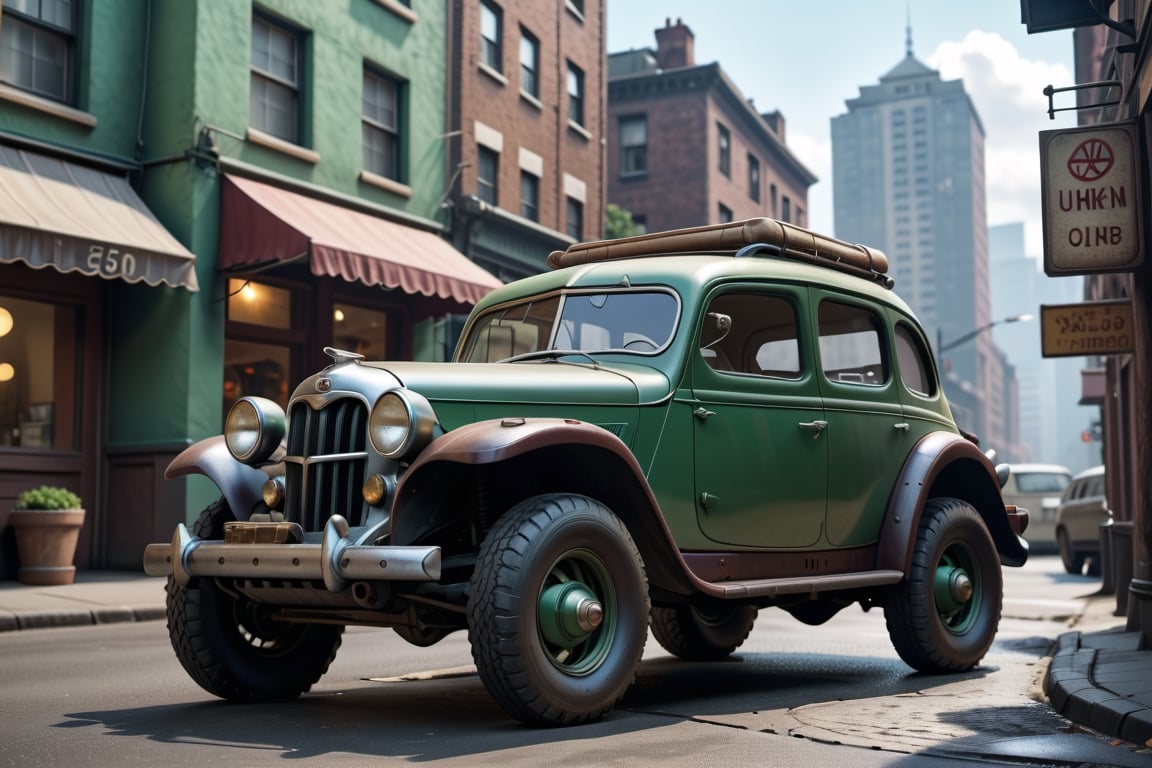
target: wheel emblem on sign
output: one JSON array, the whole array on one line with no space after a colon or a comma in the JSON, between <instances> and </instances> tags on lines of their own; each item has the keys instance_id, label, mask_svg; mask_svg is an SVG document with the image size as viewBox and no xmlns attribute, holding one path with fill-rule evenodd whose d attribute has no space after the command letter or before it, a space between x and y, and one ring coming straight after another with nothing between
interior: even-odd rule
<instances>
[{"instance_id":1,"label":"wheel emblem on sign","mask_svg":"<svg viewBox=\"0 0 1152 768\"><path fill-rule=\"evenodd\" d=\"M1067 164L1069 172L1077 179L1084 182L1092 182L1100 179L1108 173L1114 163L1114 154L1109 144L1099 139L1093 138L1082 142L1070 155Z\"/></svg>"}]
</instances>

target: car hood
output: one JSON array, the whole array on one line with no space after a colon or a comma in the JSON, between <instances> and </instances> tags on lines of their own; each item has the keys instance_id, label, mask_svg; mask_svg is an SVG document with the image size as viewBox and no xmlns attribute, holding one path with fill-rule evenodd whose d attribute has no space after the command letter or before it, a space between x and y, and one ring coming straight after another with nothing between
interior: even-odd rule
<instances>
[{"instance_id":1,"label":"car hood","mask_svg":"<svg viewBox=\"0 0 1152 768\"><path fill-rule=\"evenodd\" d=\"M629 365L595 366L590 363L549 360L512 363L445 363L389 362L362 364L388 371L404 386L419 393L434 403L444 402L508 404L637 405L658 402L667 398L672 386L664 373L646 366Z\"/></svg>"}]
</instances>

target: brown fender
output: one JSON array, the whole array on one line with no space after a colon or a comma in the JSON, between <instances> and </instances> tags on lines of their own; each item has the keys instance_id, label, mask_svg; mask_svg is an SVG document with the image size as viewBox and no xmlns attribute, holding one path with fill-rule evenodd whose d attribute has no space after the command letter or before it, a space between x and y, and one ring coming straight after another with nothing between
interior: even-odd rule
<instances>
[{"instance_id":1,"label":"brown fender","mask_svg":"<svg viewBox=\"0 0 1152 768\"><path fill-rule=\"evenodd\" d=\"M908 573L917 530L925 503L933 497L951 497L967 501L978 511L987 526L1004 565L1015 566L1023 565L1028 556L1028 545L1012 530L999 489L999 483L994 466L986 455L972 442L957 434L946 432L933 432L923 437L906 460L887 508L884 525L881 532L877 564L877 569L895 569Z\"/></svg>"},{"instance_id":2,"label":"brown fender","mask_svg":"<svg viewBox=\"0 0 1152 768\"><path fill-rule=\"evenodd\" d=\"M561 449L570 460L583 466L594 466L602 484L596 488L583 491L610 507L628 527L641 553L651 584L685 595L700 588L681 557L642 469L625 443L615 435L599 426L575 420L558 418L506 418L473 423L454 429L433 441L410 467L396 489L396 502L393 507L393 532L396 542L409 543L417 528L416 521L444 513L442 509L426 507L430 495L434 506L442 500L435 498L436 486L445 484L444 462L460 465L489 465L516 460L534 453ZM454 514L467 514L472 510L461 510Z\"/></svg>"}]
</instances>

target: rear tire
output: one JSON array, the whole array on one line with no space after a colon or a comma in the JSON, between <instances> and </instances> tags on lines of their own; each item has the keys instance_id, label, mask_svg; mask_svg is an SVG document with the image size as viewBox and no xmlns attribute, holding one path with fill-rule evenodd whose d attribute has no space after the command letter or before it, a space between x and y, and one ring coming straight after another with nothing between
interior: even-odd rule
<instances>
[{"instance_id":1,"label":"rear tire","mask_svg":"<svg viewBox=\"0 0 1152 768\"><path fill-rule=\"evenodd\" d=\"M167 616L170 639L178 659L193 680L211 694L235 702L275 701L295 698L310 689L328 669L340 645L343 625L291 624L273 620L266 607L224 592L214 579L200 578L181 588L170 575L167 586ZM192 533L200 539L222 539L224 523L234 519L226 501L220 500L207 507L193 526Z\"/></svg>"},{"instance_id":2,"label":"rear tire","mask_svg":"<svg viewBox=\"0 0 1152 768\"><path fill-rule=\"evenodd\" d=\"M929 499L925 506L914 546L909 574L889 593L885 606L885 615L891 640L900 657L913 668L926 673L947 673L964 671L976 666L990 647L997 629L1002 604L1002 575L998 555L986 526L976 510L969 503L953 498Z\"/></svg>"},{"instance_id":3,"label":"rear tire","mask_svg":"<svg viewBox=\"0 0 1152 768\"><path fill-rule=\"evenodd\" d=\"M653 607L650 620L653 636L665 650L681 659L692 661L711 661L723 659L731 655L749 636L759 610L754 606L716 604L704 609L691 605L683 605L672 607Z\"/></svg>"}]
</instances>

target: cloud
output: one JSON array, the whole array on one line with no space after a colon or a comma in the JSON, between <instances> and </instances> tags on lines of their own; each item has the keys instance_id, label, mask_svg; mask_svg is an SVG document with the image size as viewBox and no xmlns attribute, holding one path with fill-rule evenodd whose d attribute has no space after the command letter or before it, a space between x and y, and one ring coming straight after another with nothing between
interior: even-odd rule
<instances>
[{"instance_id":1,"label":"cloud","mask_svg":"<svg viewBox=\"0 0 1152 768\"><path fill-rule=\"evenodd\" d=\"M1042 252L1042 236L1038 132L1073 125L1071 118L1058 115L1058 120L1050 120L1047 115L1048 101L1042 90L1048 85L1062 86L1074 82L1072 74L1063 64L1025 59L1011 43L996 33L971 31L961 41L943 43L925 60L947 80L961 79L985 128L985 161L988 220L991 225L1024 220L1028 255L1039 256Z\"/></svg>"}]
</instances>

